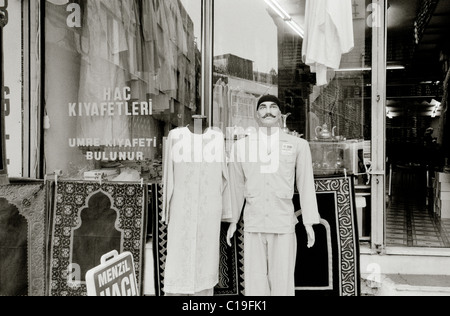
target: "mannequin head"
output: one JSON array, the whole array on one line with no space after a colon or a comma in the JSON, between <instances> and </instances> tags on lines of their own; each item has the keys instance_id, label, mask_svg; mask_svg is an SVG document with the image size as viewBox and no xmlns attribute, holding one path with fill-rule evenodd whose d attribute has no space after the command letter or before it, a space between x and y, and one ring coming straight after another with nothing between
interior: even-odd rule
<instances>
[{"instance_id":1,"label":"mannequin head","mask_svg":"<svg viewBox=\"0 0 450 316\"><path fill-rule=\"evenodd\" d=\"M256 119L260 127L272 128L273 127L279 127L281 120L281 112L280 108L281 102L277 97L270 95L266 95L261 98L258 102Z\"/></svg>"}]
</instances>

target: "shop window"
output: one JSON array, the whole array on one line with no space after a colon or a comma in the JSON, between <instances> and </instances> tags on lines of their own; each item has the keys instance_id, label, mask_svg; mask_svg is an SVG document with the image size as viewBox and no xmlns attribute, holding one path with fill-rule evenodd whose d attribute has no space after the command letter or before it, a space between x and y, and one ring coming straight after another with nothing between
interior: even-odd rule
<instances>
[{"instance_id":1,"label":"shop window","mask_svg":"<svg viewBox=\"0 0 450 316\"><path fill-rule=\"evenodd\" d=\"M64 178L80 180L99 180L101 176L106 180L129 181L160 181L162 174L163 139L171 129L188 124L192 115L200 112L200 46L198 41L201 24L201 0L165 0L139 1L133 0L77 0L64 4L54 1L46 1L45 40L45 167L47 175L61 169Z\"/></svg>"},{"instance_id":2,"label":"shop window","mask_svg":"<svg viewBox=\"0 0 450 316\"><path fill-rule=\"evenodd\" d=\"M371 18L376 6L370 1L362 0L342 1L342 6L336 9L335 15L340 25L338 34L327 38L327 46L324 39L308 34L309 42L305 42L306 23L313 23L317 15L326 13L324 9L312 8L315 2L311 0L309 9L306 1L278 0L250 0L246 1L232 0L215 0L214 63L214 125L220 127L230 127L227 137L229 150L234 140L246 136L248 128L257 127L255 116L257 100L268 93L277 96L282 104L283 120L279 125L292 135L304 138L310 142L313 158L313 166L316 177L354 175L357 195L362 195L370 201L371 184L370 180L372 125L372 52L372 30L375 25ZM310 60L322 60L329 51L341 53L335 67L327 67L319 73ZM364 211L359 230L364 233L363 237L370 240L371 213ZM316 26L310 24L309 31Z\"/></svg>"}]
</instances>

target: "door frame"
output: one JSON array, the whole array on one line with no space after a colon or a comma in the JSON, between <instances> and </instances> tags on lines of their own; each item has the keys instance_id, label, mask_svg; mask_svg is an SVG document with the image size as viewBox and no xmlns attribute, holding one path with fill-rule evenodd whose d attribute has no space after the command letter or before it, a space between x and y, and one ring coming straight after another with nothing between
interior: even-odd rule
<instances>
[{"instance_id":1,"label":"door frame","mask_svg":"<svg viewBox=\"0 0 450 316\"><path fill-rule=\"evenodd\" d=\"M387 0L373 0L372 5L372 101L372 170L371 174L372 180L372 195L371 199L372 207L372 234L371 239L372 249L380 253L383 252L386 245L386 236L385 232L386 226L386 129L387 72L386 70L387 62Z\"/></svg>"}]
</instances>

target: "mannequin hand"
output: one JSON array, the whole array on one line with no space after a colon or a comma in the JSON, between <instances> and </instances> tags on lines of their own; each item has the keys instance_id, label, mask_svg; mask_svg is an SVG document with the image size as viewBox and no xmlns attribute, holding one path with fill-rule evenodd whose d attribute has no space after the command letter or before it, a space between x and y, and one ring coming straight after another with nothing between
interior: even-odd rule
<instances>
[{"instance_id":1,"label":"mannequin hand","mask_svg":"<svg viewBox=\"0 0 450 316\"><path fill-rule=\"evenodd\" d=\"M230 248L232 246L231 241L237 229L237 224L235 223L231 223L228 230L227 235L227 243Z\"/></svg>"},{"instance_id":2,"label":"mannequin hand","mask_svg":"<svg viewBox=\"0 0 450 316\"><path fill-rule=\"evenodd\" d=\"M312 225L305 225L305 226L307 232L308 238L308 248L312 248L315 244L315 233Z\"/></svg>"}]
</instances>

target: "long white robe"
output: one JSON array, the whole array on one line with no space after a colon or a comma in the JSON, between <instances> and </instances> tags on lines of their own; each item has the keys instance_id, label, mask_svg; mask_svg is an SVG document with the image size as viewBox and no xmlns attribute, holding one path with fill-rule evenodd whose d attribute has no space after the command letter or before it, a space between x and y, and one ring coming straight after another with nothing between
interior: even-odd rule
<instances>
[{"instance_id":1,"label":"long white robe","mask_svg":"<svg viewBox=\"0 0 450 316\"><path fill-rule=\"evenodd\" d=\"M311 66L311 72L317 73L317 85L320 86L327 84L327 72L328 68L335 69L339 69L341 61L342 55L351 51L354 46L354 34L353 25L352 4L351 0L307 0L305 14L306 18L305 25L305 35L302 48L302 56L305 64Z\"/></svg>"},{"instance_id":2,"label":"long white robe","mask_svg":"<svg viewBox=\"0 0 450 316\"><path fill-rule=\"evenodd\" d=\"M165 147L163 219L168 225L168 236L167 255L164 280L164 292L172 294L192 294L213 288L218 284L219 274L220 230L221 222L231 218L231 211L230 194L228 184L228 175L223 134L210 129L202 135L195 135L187 128L181 128L170 131Z\"/></svg>"}]
</instances>

